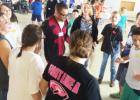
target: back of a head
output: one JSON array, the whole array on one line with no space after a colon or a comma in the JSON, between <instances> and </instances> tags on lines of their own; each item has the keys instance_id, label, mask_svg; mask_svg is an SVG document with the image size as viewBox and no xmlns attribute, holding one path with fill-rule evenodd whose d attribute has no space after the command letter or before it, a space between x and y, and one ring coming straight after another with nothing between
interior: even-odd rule
<instances>
[{"instance_id":1,"label":"back of a head","mask_svg":"<svg viewBox=\"0 0 140 100\"><path fill-rule=\"evenodd\" d=\"M74 31L73 33L70 37L71 41L70 42L70 55L73 56L79 57L82 58L88 58L89 55L92 49L92 39L90 34L85 31L79 30Z\"/></svg>"},{"instance_id":2,"label":"back of a head","mask_svg":"<svg viewBox=\"0 0 140 100\"><path fill-rule=\"evenodd\" d=\"M28 25L24 28L24 29L22 33L22 44L21 49L18 55L16 56L19 57L20 57L22 53L22 49L24 49L28 47L32 47L33 46L41 41L42 34L42 30L38 25L30 24Z\"/></svg>"},{"instance_id":3,"label":"back of a head","mask_svg":"<svg viewBox=\"0 0 140 100\"><path fill-rule=\"evenodd\" d=\"M135 28L132 32L132 36L135 35L139 35L140 37L140 27Z\"/></svg>"},{"instance_id":4,"label":"back of a head","mask_svg":"<svg viewBox=\"0 0 140 100\"><path fill-rule=\"evenodd\" d=\"M25 47L29 46L32 46L37 43L37 42L41 40L42 34L42 30L38 25L30 24L26 26L23 31L22 36L22 46L27 46Z\"/></svg>"},{"instance_id":5,"label":"back of a head","mask_svg":"<svg viewBox=\"0 0 140 100\"><path fill-rule=\"evenodd\" d=\"M91 2L92 6L95 2L95 0L91 0L90 4Z\"/></svg>"},{"instance_id":6,"label":"back of a head","mask_svg":"<svg viewBox=\"0 0 140 100\"><path fill-rule=\"evenodd\" d=\"M63 2L59 2L61 3L57 3L55 7L55 10L61 11L63 9L68 9L68 6Z\"/></svg>"}]
</instances>

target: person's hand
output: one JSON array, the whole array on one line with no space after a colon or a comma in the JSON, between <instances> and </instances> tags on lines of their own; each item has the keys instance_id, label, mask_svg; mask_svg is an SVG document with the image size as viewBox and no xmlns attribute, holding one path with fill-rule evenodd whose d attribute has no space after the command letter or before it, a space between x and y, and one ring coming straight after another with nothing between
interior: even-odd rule
<instances>
[{"instance_id":1,"label":"person's hand","mask_svg":"<svg viewBox=\"0 0 140 100\"><path fill-rule=\"evenodd\" d=\"M138 81L140 81L140 75L138 74L137 74L133 76L134 79Z\"/></svg>"},{"instance_id":2,"label":"person's hand","mask_svg":"<svg viewBox=\"0 0 140 100\"><path fill-rule=\"evenodd\" d=\"M115 61L117 63L122 63L124 60L122 58L118 57Z\"/></svg>"},{"instance_id":3,"label":"person's hand","mask_svg":"<svg viewBox=\"0 0 140 100\"><path fill-rule=\"evenodd\" d=\"M93 46L95 49L96 45L96 42L93 42Z\"/></svg>"}]
</instances>

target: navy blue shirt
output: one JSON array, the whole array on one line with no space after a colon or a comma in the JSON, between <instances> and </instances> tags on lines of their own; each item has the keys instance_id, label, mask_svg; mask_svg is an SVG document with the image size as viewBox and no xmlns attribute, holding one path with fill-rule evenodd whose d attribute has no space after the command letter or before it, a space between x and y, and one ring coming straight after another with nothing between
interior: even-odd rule
<instances>
[{"instance_id":1,"label":"navy blue shirt","mask_svg":"<svg viewBox=\"0 0 140 100\"><path fill-rule=\"evenodd\" d=\"M48 81L48 86L49 86L47 94L45 100L101 100L101 96L100 95L98 83L96 79L91 75L89 73L84 67L85 66L72 60L68 57L59 57L55 59L53 60L55 61L50 62L47 66L43 74L43 78L47 81Z\"/></svg>"}]
</instances>

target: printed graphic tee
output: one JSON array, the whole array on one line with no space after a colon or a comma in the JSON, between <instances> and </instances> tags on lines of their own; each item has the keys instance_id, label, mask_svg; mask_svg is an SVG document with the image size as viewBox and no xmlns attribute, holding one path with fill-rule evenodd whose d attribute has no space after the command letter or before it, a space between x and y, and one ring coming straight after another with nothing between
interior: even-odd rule
<instances>
[{"instance_id":1,"label":"printed graphic tee","mask_svg":"<svg viewBox=\"0 0 140 100\"><path fill-rule=\"evenodd\" d=\"M45 100L101 100L98 84L95 78L89 74L89 73L84 67L84 65L78 63L73 61L68 57L59 57L54 61L49 63L46 68L43 74L43 78L47 81L48 81L48 85L49 87Z\"/></svg>"}]
</instances>

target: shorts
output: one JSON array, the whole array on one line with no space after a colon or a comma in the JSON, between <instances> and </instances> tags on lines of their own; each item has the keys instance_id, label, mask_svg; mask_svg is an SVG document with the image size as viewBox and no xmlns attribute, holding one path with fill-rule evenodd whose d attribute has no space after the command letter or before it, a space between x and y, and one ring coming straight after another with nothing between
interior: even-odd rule
<instances>
[{"instance_id":1,"label":"shorts","mask_svg":"<svg viewBox=\"0 0 140 100\"><path fill-rule=\"evenodd\" d=\"M122 94L120 100L140 100L140 96L136 94L130 86L126 83L125 82Z\"/></svg>"},{"instance_id":2,"label":"shorts","mask_svg":"<svg viewBox=\"0 0 140 100\"><path fill-rule=\"evenodd\" d=\"M32 14L32 21L36 21L36 18L38 22L42 21L41 15L38 15Z\"/></svg>"},{"instance_id":3,"label":"shorts","mask_svg":"<svg viewBox=\"0 0 140 100\"><path fill-rule=\"evenodd\" d=\"M128 69L128 64L130 63L120 63L117 71L116 78L119 82L120 85L123 86L124 86L126 74Z\"/></svg>"}]
</instances>

